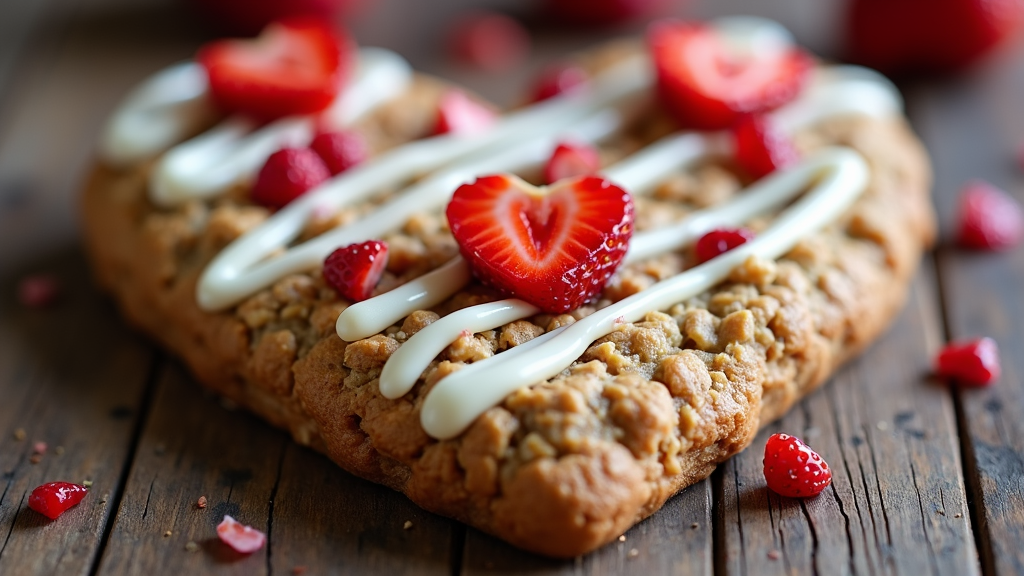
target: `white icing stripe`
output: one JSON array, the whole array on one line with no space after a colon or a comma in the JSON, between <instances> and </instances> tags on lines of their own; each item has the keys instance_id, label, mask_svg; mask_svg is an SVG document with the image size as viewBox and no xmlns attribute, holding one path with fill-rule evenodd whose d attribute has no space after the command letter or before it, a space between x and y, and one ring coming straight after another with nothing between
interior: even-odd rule
<instances>
[{"instance_id":1,"label":"white icing stripe","mask_svg":"<svg viewBox=\"0 0 1024 576\"><path fill-rule=\"evenodd\" d=\"M215 196L234 184L252 179L269 156L282 147L308 145L316 129L317 117L313 115L282 118L258 129L254 121L240 117L232 117L203 134L173 148L159 160L150 178L150 198L159 205L169 206L191 199ZM412 73L408 64L393 52L377 49L360 50L358 71L352 82L323 115L337 122L336 127L349 123L368 111L399 94L411 82Z\"/></svg>"},{"instance_id":2,"label":"white icing stripe","mask_svg":"<svg viewBox=\"0 0 1024 576\"><path fill-rule=\"evenodd\" d=\"M594 78L592 90L551 99L508 116L489 132L470 136L446 135L410 143L340 175L306 194L273 216L265 223L236 240L217 256L204 272L197 288L197 300L203 310L219 310L234 304L288 274L315 268L330 251L340 246L378 236L402 225L407 217L418 211L443 204L459 185L483 173L514 170L544 161L560 137L572 136L581 140L594 141L616 129L621 121L620 114L611 107L648 89L652 81L650 71L636 60L629 60ZM260 262L298 236L310 215L318 208L333 209L365 198L389 186L396 186L424 173L457 161L458 163L442 174L420 182L365 219L351 226L332 231L287 251L283 256Z\"/></svg>"},{"instance_id":3,"label":"white icing stripe","mask_svg":"<svg viewBox=\"0 0 1024 576\"><path fill-rule=\"evenodd\" d=\"M794 169L773 175L764 181L764 194L781 194L815 183L810 191L776 219L771 226L753 241L601 310L569 326L562 332L546 339L543 346L516 347L491 359L472 364L442 379L427 395L422 408L421 423L428 434L439 439L451 438L459 434L487 409L500 403L507 395L524 386L551 378L570 366L595 340L614 331L619 323L638 321L650 312L661 310L711 288L725 279L731 271L752 256L774 259L784 255L804 236L822 228L840 216L857 198L869 181L869 168L861 156L850 149L830 149L819 153Z\"/></svg>"},{"instance_id":4,"label":"white icing stripe","mask_svg":"<svg viewBox=\"0 0 1024 576\"><path fill-rule=\"evenodd\" d=\"M390 399L399 398L409 391L432 360L463 334L471 335L541 312L537 307L518 299L509 299L476 306L455 312L439 319L414 335L388 359L379 379L379 387L383 396Z\"/></svg>"},{"instance_id":5,"label":"white icing stripe","mask_svg":"<svg viewBox=\"0 0 1024 576\"><path fill-rule=\"evenodd\" d=\"M795 102L774 113L774 119L786 130L792 132L830 116L845 114L865 114L878 117L885 117L900 112L900 101L895 88L876 73L854 67L843 67L818 73L810 88ZM417 310L429 308L443 301L460 290L469 280L468 266L459 258L447 265L410 282L395 290L354 305L342 312L337 321L337 332L342 339L352 342L376 334ZM672 171L708 156L718 154L727 155L732 153L732 140L727 133L685 133L667 137L612 166L601 171L604 175L635 195L645 194ZM683 242L716 226L701 227L693 220L683 231L675 227L636 235L631 242L626 262L646 259L656 254L667 238L675 238L677 242ZM718 226L739 225L750 217L732 218L725 214L717 217ZM388 387L394 390L411 387L414 381Z\"/></svg>"},{"instance_id":6,"label":"white icing stripe","mask_svg":"<svg viewBox=\"0 0 1024 576\"><path fill-rule=\"evenodd\" d=\"M101 137L99 148L101 158L113 166L122 167L153 157L197 131L215 118L216 113L207 98L208 85L205 73L199 65L190 62L176 65L159 72L147 80L136 89L120 104L108 123Z\"/></svg>"}]
</instances>

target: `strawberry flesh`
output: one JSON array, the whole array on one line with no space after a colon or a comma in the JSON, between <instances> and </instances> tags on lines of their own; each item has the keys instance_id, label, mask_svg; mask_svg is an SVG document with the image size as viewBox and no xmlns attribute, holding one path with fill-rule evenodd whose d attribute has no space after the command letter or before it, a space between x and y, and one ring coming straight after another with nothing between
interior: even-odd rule
<instances>
[{"instance_id":1,"label":"strawberry flesh","mask_svg":"<svg viewBox=\"0 0 1024 576\"><path fill-rule=\"evenodd\" d=\"M266 543L266 537L264 533L251 527L242 524L230 516L225 515L222 521L217 527L218 538L237 552L244 554L248 554L256 551L262 548Z\"/></svg>"},{"instance_id":2,"label":"strawberry flesh","mask_svg":"<svg viewBox=\"0 0 1024 576\"><path fill-rule=\"evenodd\" d=\"M309 148L284 148L272 154L259 172L251 194L252 201L269 208L280 209L309 190L330 178L330 171L318 154Z\"/></svg>"},{"instance_id":3,"label":"strawberry flesh","mask_svg":"<svg viewBox=\"0 0 1024 576\"><path fill-rule=\"evenodd\" d=\"M799 162L800 157L791 139L774 125L766 115L747 115L742 117L732 130L735 143L736 161L753 177L759 179L773 172L777 169L789 167Z\"/></svg>"},{"instance_id":4,"label":"strawberry flesh","mask_svg":"<svg viewBox=\"0 0 1024 576\"><path fill-rule=\"evenodd\" d=\"M1019 0L851 0L846 19L846 50L850 59L889 74L919 73L955 71L974 63L1012 36L1021 26L1023 13Z\"/></svg>"},{"instance_id":5,"label":"strawberry flesh","mask_svg":"<svg viewBox=\"0 0 1024 576\"><path fill-rule=\"evenodd\" d=\"M327 23L314 18L293 18L271 23L255 40L219 40L206 45L198 51L197 60L207 71L211 98L224 112L245 114L260 121L268 121L290 115L315 113L324 110L334 101L351 66L353 51L350 41L342 36Z\"/></svg>"},{"instance_id":6,"label":"strawberry flesh","mask_svg":"<svg viewBox=\"0 0 1024 576\"><path fill-rule=\"evenodd\" d=\"M806 84L814 62L805 52L796 48L751 55L734 54L713 27L705 24L675 21L666 21L653 24L647 36L654 60L659 95L666 110L673 115L681 127L707 130L729 128L744 114L762 113L776 108L794 99Z\"/></svg>"},{"instance_id":7,"label":"strawberry flesh","mask_svg":"<svg viewBox=\"0 0 1024 576\"><path fill-rule=\"evenodd\" d=\"M958 383L970 386L986 386L999 379L1001 374L1001 367L998 346L994 340L988 337L965 342L951 343L944 347L936 358L936 371L939 376L953 379Z\"/></svg>"},{"instance_id":8,"label":"strawberry flesh","mask_svg":"<svg viewBox=\"0 0 1024 576\"><path fill-rule=\"evenodd\" d=\"M497 119L497 114L481 104L469 98L464 92L457 90L451 90L444 94L439 101L438 114L434 131L435 135L446 134L473 134L485 130L495 123Z\"/></svg>"},{"instance_id":9,"label":"strawberry flesh","mask_svg":"<svg viewBox=\"0 0 1024 576\"><path fill-rule=\"evenodd\" d=\"M959 205L958 240L961 245L970 248L982 250L1004 250L1018 245L1024 236L1024 214L1019 203L1004 191L986 182L978 181L969 184L961 191Z\"/></svg>"},{"instance_id":10,"label":"strawberry flesh","mask_svg":"<svg viewBox=\"0 0 1024 576\"><path fill-rule=\"evenodd\" d=\"M351 130L344 130L333 132L322 132L317 134L310 145L311 149L320 156L332 175L336 175L364 162L369 158L369 148L365 138L358 132Z\"/></svg>"},{"instance_id":11,"label":"strawberry flesh","mask_svg":"<svg viewBox=\"0 0 1024 576\"><path fill-rule=\"evenodd\" d=\"M632 199L627 192L602 177L586 176L561 181L544 189L538 189L510 174L481 177L457 189L447 209L449 225L463 255L479 279L509 295L530 302L548 313L562 313L577 308L599 294L624 257L632 231L634 212Z\"/></svg>"},{"instance_id":12,"label":"strawberry flesh","mask_svg":"<svg viewBox=\"0 0 1024 576\"><path fill-rule=\"evenodd\" d=\"M773 434L766 443L763 462L765 478L769 489L785 497L799 498L816 496L831 484L832 474L827 463L813 450L797 438L786 434Z\"/></svg>"},{"instance_id":13,"label":"strawberry flesh","mask_svg":"<svg viewBox=\"0 0 1024 576\"><path fill-rule=\"evenodd\" d=\"M694 246L695 254L699 263L703 263L754 239L753 231L743 228L737 229L717 229L707 233L700 238Z\"/></svg>"},{"instance_id":14,"label":"strawberry flesh","mask_svg":"<svg viewBox=\"0 0 1024 576\"><path fill-rule=\"evenodd\" d=\"M383 273L388 261L388 245L383 241L371 240L358 244L353 244L337 249L325 259L323 273L324 279L344 297L353 302L359 302L370 298Z\"/></svg>"},{"instance_id":15,"label":"strawberry flesh","mask_svg":"<svg viewBox=\"0 0 1024 576\"><path fill-rule=\"evenodd\" d=\"M597 149L587 144L570 142L563 142L558 145L546 164L544 168L544 175L546 182L550 184L562 179L591 174L597 171L600 166L600 157Z\"/></svg>"},{"instance_id":16,"label":"strawberry flesh","mask_svg":"<svg viewBox=\"0 0 1024 576\"><path fill-rule=\"evenodd\" d=\"M28 507L51 519L56 519L68 509L80 503L88 492L87 487L67 482L52 482L37 487L31 493L28 500Z\"/></svg>"}]
</instances>

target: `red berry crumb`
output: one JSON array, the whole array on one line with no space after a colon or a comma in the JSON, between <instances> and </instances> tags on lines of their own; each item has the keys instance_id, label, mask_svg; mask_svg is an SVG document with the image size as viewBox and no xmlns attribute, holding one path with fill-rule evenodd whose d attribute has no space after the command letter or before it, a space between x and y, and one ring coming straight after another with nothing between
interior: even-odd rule
<instances>
[{"instance_id":1,"label":"red berry crumb","mask_svg":"<svg viewBox=\"0 0 1024 576\"><path fill-rule=\"evenodd\" d=\"M1001 370L998 346L993 339L986 337L970 341L951 343L942 349L936 359L936 371L939 376L955 379L959 383L970 386L986 386L999 379Z\"/></svg>"},{"instance_id":2,"label":"red berry crumb","mask_svg":"<svg viewBox=\"0 0 1024 576\"><path fill-rule=\"evenodd\" d=\"M225 515L223 520L217 527L217 532L219 539L239 553L248 554L256 551L263 547L266 542L266 537L264 533L249 526L245 526L230 516Z\"/></svg>"},{"instance_id":3,"label":"red berry crumb","mask_svg":"<svg viewBox=\"0 0 1024 576\"><path fill-rule=\"evenodd\" d=\"M737 162L752 176L759 179L779 169L794 165L800 160L799 154L789 137L771 123L768 117L763 115L748 115L741 118L733 128L732 132L735 139L736 155Z\"/></svg>"},{"instance_id":4,"label":"red berry crumb","mask_svg":"<svg viewBox=\"0 0 1024 576\"><path fill-rule=\"evenodd\" d=\"M309 190L330 178L331 174L327 166L318 154L309 148L284 148L272 154L268 159L260 171L252 191L252 201L270 208L280 209Z\"/></svg>"},{"instance_id":5,"label":"red berry crumb","mask_svg":"<svg viewBox=\"0 0 1024 576\"><path fill-rule=\"evenodd\" d=\"M539 102L563 94L583 89L587 84L589 79L587 72L578 66L570 64L557 64L543 70L534 82L532 101Z\"/></svg>"},{"instance_id":6,"label":"red berry crumb","mask_svg":"<svg viewBox=\"0 0 1024 576\"><path fill-rule=\"evenodd\" d=\"M358 132L351 130L344 130L336 132L322 132L316 135L310 146L322 159L332 175L336 175L366 161L369 156L369 148L365 138Z\"/></svg>"},{"instance_id":7,"label":"red berry crumb","mask_svg":"<svg viewBox=\"0 0 1024 576\"><path fill-rule=\"evenodd\" d=\"M783 496L797 498L816 496L831 484L832 474L827 463L813 450L796 437L785 434L773 434L766 443L763 462L765 478L769 489Z\"/></svg>"},{"instance_id":8,"label":"red berry crumb","mask_svg":"<svg viewBox=\"0 0 1024 576\"><path fill-rule=\"evenodd\" d=\"M960 244L969 248L985 250L1001 250L1016 246L1024 236L1024 214L1019 203L1004 191L984 181L975 181L965 186L960 195L958 238Z\"/></svg>"},{"instance_id":9,"label":"red berry crumb","mask_svg":"<svg viewBox=\"0 0 1024 576\"><path fill-rule=\"evenodd\" d=\"M198 499L196 504L198 508L203 509L207 508L208 502L206 496L200 496Z\"/></svg>"},{"instance_id":10,"label":"red berry crumb","mask_svg":"<svg viewBox=\"0 0 1024 576\"><path fill-rule=\"evenodd\" d=\"M372 240L359 244L354 244L335 250L325 259L323 273L325 280L347 299L356 302L368 299L382 276L388 260L388 245L381 241Z\"/></svg>"},{"instance_id":11,"label":"red berry crumb","mask_svg":"<svg viewBox=\"0 0 1024 576\"><path fill-rule=\"evenodd\" d=\"M529 32L516 20L503 14L492 12L474 12L459 18L450 28L448 44L451 55L458 61L485 71L499 71L513 68L524 60L529 50L530 44Z\"/></svg>"},{"instance_id":12,"label":"red berry crumb","mask_svg":"<svg viewBox=\"0 0 1024 576\"><path fill-rule=\"evenodd\" d=\"M585 143L563 142L558 145L546 164L544 168L544 175L546 182L550 184L562 179L596 173L600 165L600 157L597 149Z\"/></svg>"},{"instance_id":13,"label":"red berry crumb","mask_svg":"<svg viewBox=\"0 0 1024 576\"><path fill-rule=\"evenodd\" d=\"M89 490L84 486L67 482L52 482L40 486L34 489L29 496L28 507L51 519L56 519L65 511L81 502Z\"/></svg>"},{"instance_id":14,"label":"red berry crumb","mask_svg":"<svg viewBox=\"0 0 1024 576\"><path fill-rule=\"evenodd\" d=\"M41 455L47 453L48 446L46 442L38 441L33 444L33 454L37 454Z\"/></svg>"},{"instance_id":15,"label":"red berry crumb","mask_svg":"<svg viewBox=\"0 0 1024 576\"><path fill-rule=\"evenodd\" d=\"M695 246L695 251L698 263L703 263L754 239L754 232L744 228L737 229L718 229L707 233L698 240Z\"/></svg>"},{"instance_id":16,"label":"red berry crumb","mask_svg":"<svg viewBox=\"0 0 1024 576\"><path fill-rule=\"evenodd\" d=\"M18 298L20 303L26 307L35 308L43 308L48 306L55 302L60 293L60 289L59 284L54 277L47 275L35 275L23 278L19 283L18 288Z\"/></svg>"},{"instance_id":17,"label":"red berry crumb","mask_svg":"<svg viewBox=\"0 0 1024 576\"><path fill-rule=\"evenodd\" d=\"M484 130L493 124L497 118L497 114L479 103L469 98L464 92L457 90L450 90L442 96L439 103L438 114L434 134L471 134Z\"/></svg>"}]
</instances>

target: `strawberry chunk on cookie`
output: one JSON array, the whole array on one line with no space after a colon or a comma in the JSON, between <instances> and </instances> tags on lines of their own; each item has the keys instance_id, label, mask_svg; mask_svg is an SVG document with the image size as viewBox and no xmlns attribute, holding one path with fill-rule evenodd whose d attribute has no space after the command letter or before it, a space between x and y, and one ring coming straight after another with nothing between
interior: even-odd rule
<instances>
[{"instance_id":1,"label":"strawberry chunk on cookie","mask_svg":"<svg viewBox=\"0 0 1024 576\"><path fill-rule=\"evenodd\" d=\"M791 139L773 124L766 115L745 115L733 126L732 131L735 142L737 162L752 176L759 179L773 172L777 169L792 166L799 162L800 156Z\"/></svg>"},{"instance_id":2,"label":"strawberry chunk on cookie","mask_svg":"<svg viewBox=\"0 0 1024 576\"><path fill-rule=\"evenodd\" d=\"M198 51L197 60L207 71L211 96L215 103L226 112L244 114L261 121L269 121L288 115L316 113L325 109L333 102L347 76L353 57L352 43L324 21L307 18L293 18L272 23L266 27L258 38L251 40L219 40L206 45Z\"/></svg>"},{"instance_id":3,"label":"strawberry chunk on cookie","mask_svg":"<svg viewBox=\"0 0 1024 576\"><path fill-rule=\"evenodd\" d=\"M600 165L600 157L597 149L588 144L572 142L563 142L558 145L543 169L546 182L550 184L562 179L596 173Z\"/></svg>"},{"instance_id":4,"label":"strawberry chunk on cookie","mask_svg":"<svg viewBox=\"0 0 1024 576\"><path fill-rule=\"evenodd\" d=\"M548 313L564 313L589 301L601 291L624 257L633 228L634 208L631 196L624 190L604 178L588 176L562 180L547 188L537 188L510 174L481 177L457 189L447 209L449 225L462 253L479 279L509 295L527 301Z\"/></svg>"},{"instance_id":5,"label":"strawberry chunk on cookie","mask_svg":"<svg viewBox=\"0 0 1024 576\"><path fill-rule=\"evenodd\" d=\"M776 46L762 50L743 50L732 45L723 33L709 24L678 21L662 21L653 25L647 35L654 61L660 98L664 107L683 128L704 129L724 129L734 125L742 114L760 113L774 109L794 99L805 85L813 66L812 58L799 48Z\"/></svg>"},{"instance_id":6,"label":"strawberry chunk on cookie","mask_svg":"<svg viewBox=\"0 0 1024 576\"><path fill-rule=\"evenodd\" d=\"M388 245L383 241L371 240L358 244L354 244L337 249L325 259L323 274L325 280L343 296L353 302L359 302L369 298L382 276L388 261Z\"/></svg>"}]
</instances>

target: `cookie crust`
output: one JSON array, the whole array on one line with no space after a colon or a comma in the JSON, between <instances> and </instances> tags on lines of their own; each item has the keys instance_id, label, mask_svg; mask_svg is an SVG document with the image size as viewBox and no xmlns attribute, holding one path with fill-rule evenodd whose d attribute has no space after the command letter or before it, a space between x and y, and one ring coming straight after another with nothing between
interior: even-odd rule
<instances>
[{"instance_id":1,"label":"cookie crust","mask_svg":"<svg viewBox=\"0 0 1024 576\"><path fill-rule=\"evenodd\" d=\"M778 262L750 259L719 287L597 340L575 365L553 380L514 392L454 440L434 441L419 426L419 409L428 390L446 374L586 315L588 307L567 315L535 317L457 340L435 360L409 394L394 401L382 398L375 382L385 361L411 335L446 313L499 297L484 286L473 285L433 310L416 312L382 334L346 344L334 332L335 319L346 306L315 271L287 277L226 312L206 313L195 302L195 285L206 263L232 240L264 220L268 213L248 202L241 188L211 202L194 202L166 211L147 201L148 164L122 171L97 163L86 184L82 205L86 244L99 283L113 294L127 319L183 358L201 382L292 434L296 441L322 452L351 473L401 491L423 508L464 521L528 550L559 557L577 556L601 546L661 507L672 494L708 476L715 466L750 444L760 425L774 420L878 336L902 306L921 253L934 237L928 158L904 121L846 117L828 120L799 133L797 143L804 152L828 145L846 145L862 153L873 170L868 190L837 224L807 238ZM723 159L666 180L651 198L638 202L637 229L652 227L735 194L743 182ZM388 237L392 262L378 291L384 291L442 264L458 252L439 214L422 214ZM378 151L425 134L442 84L420 77L410 94L380 110L359 125ZM616 301L686 268L693 256L684 252L629 266L618 273L596 306ZM669 131L669 124L654 111L603 154L612 158ZM307 237L359 216L371 203L310 224ZM617 51L605 50L587 64L601 68Z\"/></svg>"}]
</instances>

